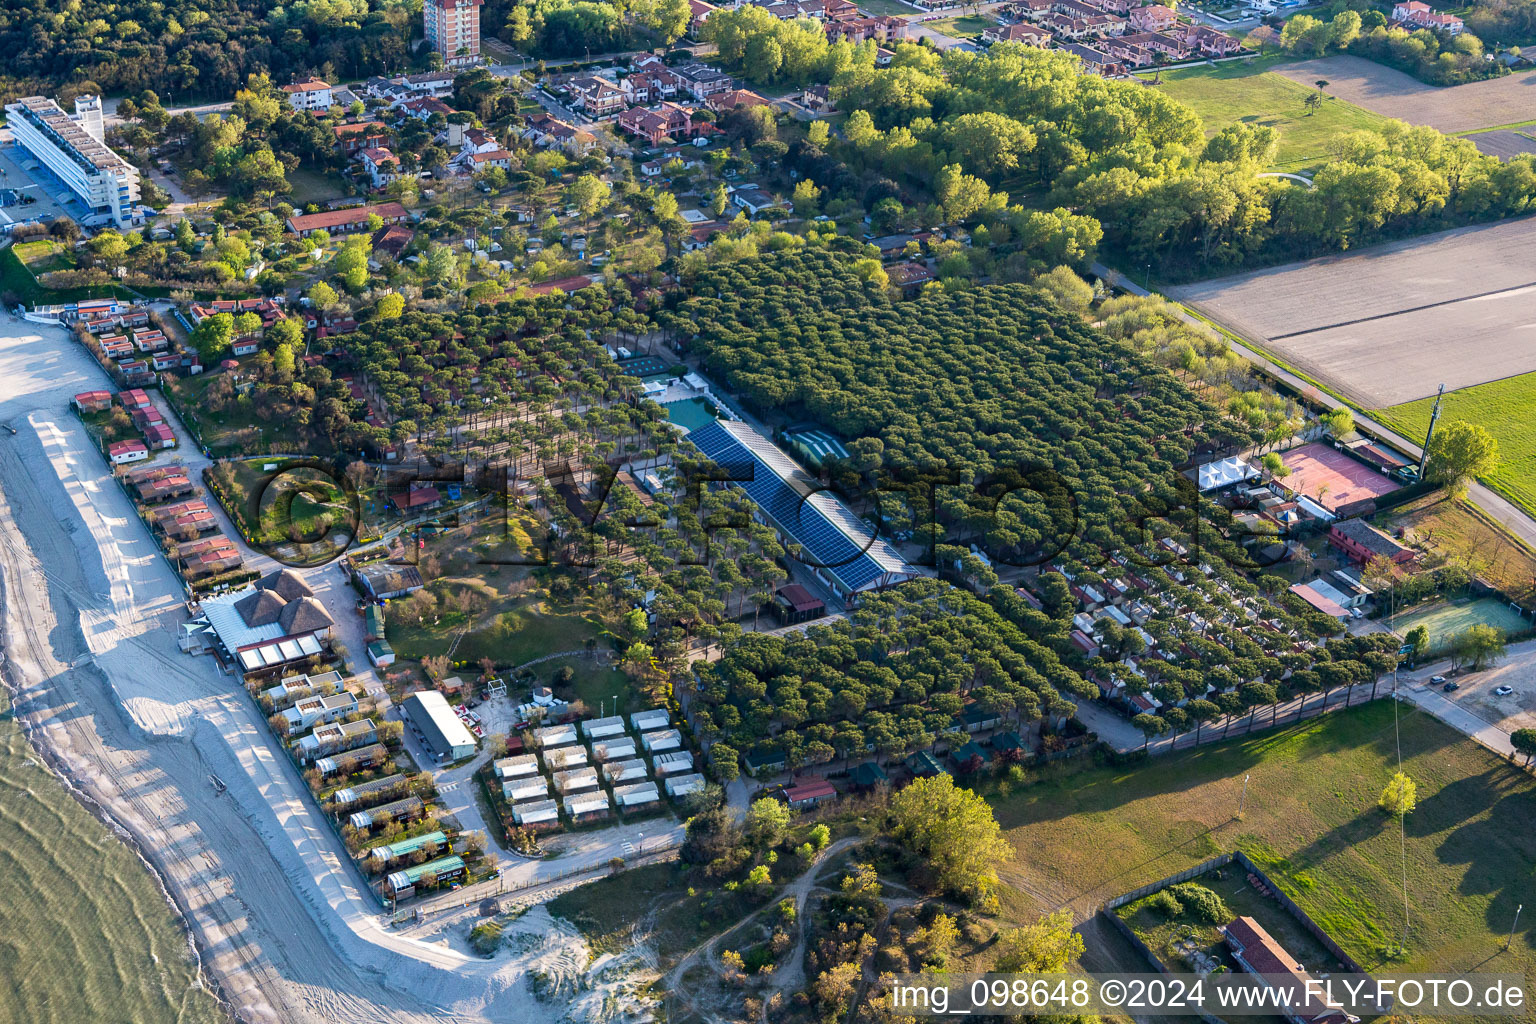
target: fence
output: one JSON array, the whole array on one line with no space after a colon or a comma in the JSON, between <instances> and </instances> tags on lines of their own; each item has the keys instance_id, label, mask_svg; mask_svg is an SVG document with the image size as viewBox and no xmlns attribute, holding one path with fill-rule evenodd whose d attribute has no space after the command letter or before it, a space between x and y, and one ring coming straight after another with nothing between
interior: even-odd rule
<instances>
[{"instance_id":1,"label":"fence","mask_svg":"<svg viewBox=\"0 0 1536 1024\"><path fill-rule=\"evenodd\" d=\"M1268 890L1280 907L1290 915L1351 973L1368 974L1367 970L1354 958L1346 952L1289 897L1255 864L1241 850L1220 855L1195 866L1108 900L1098 911L1159 973L1171 973L1168 967L1114 910L1170 886L1193 879L1233 863L1256 877ZM1220 1019L1201 1014L1201 1019L1209 1024L1220 1024Z\"/></svg>"},{"instance_id":2,"label":"fence","mask_svg":"<svg viewBox=\"0 0 1536 1024\"><path fill-rule=\"evenodd\" d=\"M555 893L539 893L535 892L577 877L594 876L591 880L613 872L611 861L573 866L552 876L517 884L510 884L506 875L428 899L404 909L419 919L444 912L461 909L483 900L503 895L527 894L526 898L513 901L525 906L544 901L534 896L552 897ZM636 867L676 860L680 843L658 848L632 860L623 860L623 870Z\"/></svg>"}]
</instances>

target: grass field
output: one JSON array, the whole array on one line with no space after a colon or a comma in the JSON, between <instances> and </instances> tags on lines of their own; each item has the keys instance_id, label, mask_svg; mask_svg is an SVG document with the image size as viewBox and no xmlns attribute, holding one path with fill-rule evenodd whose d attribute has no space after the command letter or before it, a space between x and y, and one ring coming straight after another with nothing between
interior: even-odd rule
<instances>
[{"instance_id":1,"label":"grass field","mask_svg":"<svg viewBox=\"0 0 1536 1024\"><path fill-rule=\"evenodd\" d=\"M1444 396L1441 423L1460 419L1479 424L1489 431L1500 443L1500 465L1482 481L1531 513L1536 515L1536 433L1531 426L1536 420L1536 373L1528 373L1450 392ZM1409 437L1421 438L1425 435L1434 403L1433 397L1374 411L1372 416Z\"/></svg>"},{"instance_id":2,"label":"grass field","mask_svg":"<svg viewBox=\"0 0 1536 1024\"><path fill-rule=\"evenodd\" d=\"M993 19L972 15L957 16L923 23L922 27L961 39L978 37L986 28L997 23Z\"/></svg>"},{"instance_id":3,"label":"grass field","mask_svg":"<svg viewBox=\"0 0 1536 1024\"><path fill-rule=\"evenodd\" d=\"M1353 130L1379 128L1387 119L1338 98L1328 98L1316 112L1309 114L1304 101L1313 90L1273 72L1263 71L1264 64L1255 61L1162 73L1159 88L1192 107L1201 118L1209 134L1238 123L1270 125L1279 132L1279 148L1273 169L1293 172L1317 167L1326 160L1330 140Z\"/></svg>"},{"instance_id":4,"label":"grass field","mask_svg":"<svg viewBox=\"0 0 1536 1024\"><path fill-rule=\"evenodd\" d=\"M340 197L346 194L345 186L337 176L301 168L288 173L287 178L293 190L287 198L295 205L300 207L309 203L317 203Z\"/></svg>"},{"instance_id":5,"label":"grass field","mask_svg":"<svg viewBox=\"0 0 1536 1024\"><path fill-rule=\"evenodd\" d=\"M1004 902L1005 917L1018 922L1062 904L1084 917L1110 897L1195 865L1223 851L1240 848L1368 970L1532 972L1536 967L1536 930L1523 918L1510 953L1499 954L1518 903L1527 902L1536 853L1536 834L1528 825L1536 811L1536 781L1425 713L1382 700L1274 732L1157 759L1127 768L1057 769L1060 773L992 801L1019 858L1002 873L1011 890ZM1381 790L1397 767L1399 741L1403 768L1417 783L1419 804L1406 820L1406 865L1411 917L1405 956L1389 959L1402 934L1404 861L1398 831L1375 806ZM1235 817L1245 775L1250 779L1244 816ZM1398 741L1394 711L1402 716Z\"/></svg>"},{"instance_id":6,"label":"grass field","mask_svg":"<svg viewBox=\"0 0 1536 1024\"><path fill-rule=\"evenodd\" d=\"M1439 603L1404 614L1398 614L1395 619L1395 629L1401 636L1420 624L1426 626L1430 634L1431 649L1438 648L1471 625L1485 623L1498 627L1508 634L1528 629L1532 622L1516 613L1504 602L1495 598L1483 598L1477 600Z\"/></svg>"},{"instance_id":7,"label":"grass field","mask_svg":"<svg viewBox=\"0 0 1536 1024\"><path fill-rule=\"evenodd\" d=\"M1474 569L1480 577L1516 600L1526 601L1536 598L1536 555L1460 502L1451 500L1442 493L1423 498L1376 517L1375 524L1389 533L1401 528L1410 542L1429 551L1432 555L1458 561Z\"/></svg>"},{"instance_id":8,"label":"grass field","mask_svg":"<svg viewBox=\"0 0 1536 1024\"><path fill-rule=\"evenodd\" d=\"M73 268L76 264L70 252L60 243L51 239L39 239L14 244L14 248L17 256L30 272L37 275L53 271Z\"/></svg>"},{"instance_id":9,"label":"grass field","mask_svg":"<svg viewBox=\"0 0 1536 1024\"><path fill-rule=\"evenodd\" d=\"M595 620L576 610L550 608L536 600L507 609L493 608L470 623L463 613L444 613L437 623L409 626L390 622L390 641L400 658L413 659L446 653L457 634L469 628L455 650L454 660L474 663L487 656L501 666L516 666L552 653L583 650L586 641L597 636L602 628Z\"/></svg>"},{"instance_id":10,"label":"grass field","mask_svg":"<svg viewBox=\"0 0 1536 1024\"><path fill-rule=\"evenodd\" d=\"M18 246L12 245L0 249L0 294L13 293L18 301L30 307L74 301L111 294L121 298L132 298L131 293L121 286L113 285L94 288L75 288L63 290L51 290L41 285L17 252ZM62 269L52 265L44 269Z\"/></svg>"}]
</instances>

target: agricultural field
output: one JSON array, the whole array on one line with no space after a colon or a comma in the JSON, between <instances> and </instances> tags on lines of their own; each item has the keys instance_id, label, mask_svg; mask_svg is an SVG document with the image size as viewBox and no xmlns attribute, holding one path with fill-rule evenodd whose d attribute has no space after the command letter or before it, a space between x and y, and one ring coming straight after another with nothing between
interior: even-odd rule
<instances>
[{"instance_id":1,"label":"agricultural field","mask_svg":"<svg viewBox=\"0 0 1536 1024\"><path fill-rule=\"evenodd\" d=\"M1536 82L1536 70L1452 87L1429 86L1405 73L1356 56L1337 55L1319 59L1287 64L1278 68L1279 73L1307 87L1320 78L1330 82L1327 92L1376 114L1453 133L1529 122L1532 118L1531 89Z\"/></svg>"},{"instance_id":2,"label":"agricultural field","mask_svg":"<svg viewBox=\"0 0 1536 1024\"><path fill-rule=\"evenodd\" d=\"M1403 972L1492 970L1529 973L1536 965L1536 930L1522 920L1511 953L1498 955L1536 862L1536 838L1527 825L1536 809L1536 781L1432 717L1409 706L1380 701L1274 732L1166 757L1153 766L1054 769L1038 782L992 798L998 819L1020 855L1002 874L1012 891L1004 901L1004 925L1029 921L1042 911L1065 904L1083 918L1110 897L1187 868L1227 850L1241 849L1366 968ZM1402 767L1418 784L1418 807L1406 820L1406 846L1400 847L1399 830L1375 806L1381 790L1398 766L1394 715L1399 713ZM1396 955L1403 928L1403 851L1404 847L1412 918L1405 953ZM1244 814L1236 816L1245 775L1250 780Z\"/></svg>"},{"instance_id":3,"label":"agricultural field","mask_svg":"<svg viewBox=\"0 0 1536 1024\"><path fill-rule=\"evenodd\" d=\"M1530 513L1536 514L1536 432L1531 427L1536 421L1536 373L1529 373L1446 393L1442 408L1442 423L1460 419L1481 425L1497 438L1500 448L1500 466L1483 481ZM1424 437L1434 402L1433 397L1419 400L1378 410L1371 414L1383 423L1411 437Z\"/></svg>"},{"instance_id":4,"label":"agricultural field","mask_svg":"<svg viewBox=\"0 0 1536 1024\"><path fill-rule=\"evenodd\" d=\"M1407 542L1428 552L1431 558L1454 560L1473 568L1480 577L1516 600L1528 601L1536 597L1536 555L1466 505L1438 494L1421 499L1378 516L1375 524L1389 533L1402 528Z\"/></svg>"},{"instance_id":5,"label":"agricultural field","mask_svg":"<svg viewBox=\"0 0 1536 1024\"><path fill-rule=\"evenodd\" d=\"M1274 128L1279 133L1279 149L1272 169L1291 172L1312 170L1326 160L1329 143L1337 136L1354 130L1378 128L1388 119L1332 95L1313 113L1304 105L1315 87L1300 84L1253 61L1159 73L1157 87L1197 111L1209 135L1236 124L1259 124Z\"/></svg>"},{"instance_id":6,"label":"agricultural field","mask_svg":"<svg viewBox=\"0 0 1536 1024\"><path fill-rule=\"evenodd\" d=\"M1530 629L1530 621L1517 613L1505 602L1496 598L1487 597L1469 601L1439 602L1424 608L1398 614L1394 621L1395 631L1402 635L1422 624L1429 630L1431 650L1442 648L1455 636L1475 624L1489 624L1502 630L1508 635Z\"/></svg>"},{"instance_id":7,"label":"agricultural field","mask_svg":"<svg viewBox=\"0 0 1536 1024\"><path fill-rule=\"evenodd\" d=\"M1257 342L1294 367L1368 409L1390 407L1433 396L1441 383L1452 391L1536 370L1536 349L1525 342L1523 330L1529 319L1529 285L1536 277L1536 221L1528 218L1447 232L1171 289L1170 293L1226 327Z\"/></svg>"}]
</instances>

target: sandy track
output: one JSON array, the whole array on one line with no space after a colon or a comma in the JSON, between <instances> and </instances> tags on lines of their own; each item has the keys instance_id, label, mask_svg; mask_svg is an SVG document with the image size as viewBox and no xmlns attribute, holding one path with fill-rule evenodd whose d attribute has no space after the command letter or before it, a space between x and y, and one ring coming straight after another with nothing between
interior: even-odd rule
<instances>
[{"instance_id":1,"label":"sandy track","mask_svg":"<svg viewBox=\"0 0 1536 1024\"><path fill-rule=\"evenodd\" d=\"M344 864L345 853L304 796L301 780L272 744L234 678L219 675L210 659L191 659L175 649L175 629L182 616L176 580L66 407L69 396L105 381L80 350L59 333L0 317L0 419L17 428L16 436L0 433L0 569L4 578L7 674L17 693L18 717L51 761L147 853L188 922L207 967L240 1017L254 1021L336 1022L502 1020L535 1023L558 1016L557 1007L533 1007L523 982L531 957L482 961L448 940L424 941L388 931ZM207 779L217 774L230 788L219 795Z\"/></svg>"},{"instance_id":2,"label":"sandy track","mask_svg":"<svg viewBox=\"0 0 1536 1024\"><path fill-rule=\"evenodd\" d=\"M1452 390L1536 370L1530 311L1536 285L1536 218L1470 227L1171 289L1169 293L1274 351L1288 363L1344 392L1368 408L1384 407L1434 394L1440 382Z\"/></svg>"},{"instance_id":3,"label":"sandy track","mask_svg":"<svg viewBox=\"0 0 1536 1024\"><path fill-rule=\"evenodd\" d=\"M1374 112L1418 125L1426 125L1451 133L1523 122L1536 117L1536 71L1521 72L1500 78L1450 87L1429 86L1402 72L1359 57L1340 55L1274 67L1274 71L1311 88L1318 79L1328 80L1330 94Z\"/></svg>"}]
</instances>

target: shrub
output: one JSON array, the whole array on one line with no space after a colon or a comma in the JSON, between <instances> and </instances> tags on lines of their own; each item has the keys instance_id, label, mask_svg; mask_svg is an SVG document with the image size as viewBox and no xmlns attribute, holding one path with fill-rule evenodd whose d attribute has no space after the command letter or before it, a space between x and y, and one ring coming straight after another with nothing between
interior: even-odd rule
<instances>
[{"instance_id":1,"label":"shrub","mask_svg":"<svg viewBox=\"0 0 1536 1024\"><path fill-rule=\"evenodd\" d=\"M1218 925L1228 922L1233 916L1219 896L1207 887L1194 883L1182 883L1170 887L1166 892L1181 905L1190 917L1207 924Z\"/></svg>"},{"instance_id":2,"label":"shrub","mask_svg":"<svg viewBox=\"0 0 1536 1024\"><path fill-rule=\"evenodd\" d=\"M1172 919L1181 916L1184 908L1178 899L1169 891L1165 889L1158 892L1147 899L1146 906L1154 912L1167 919Z\"/></svg>"}]
</instances>

